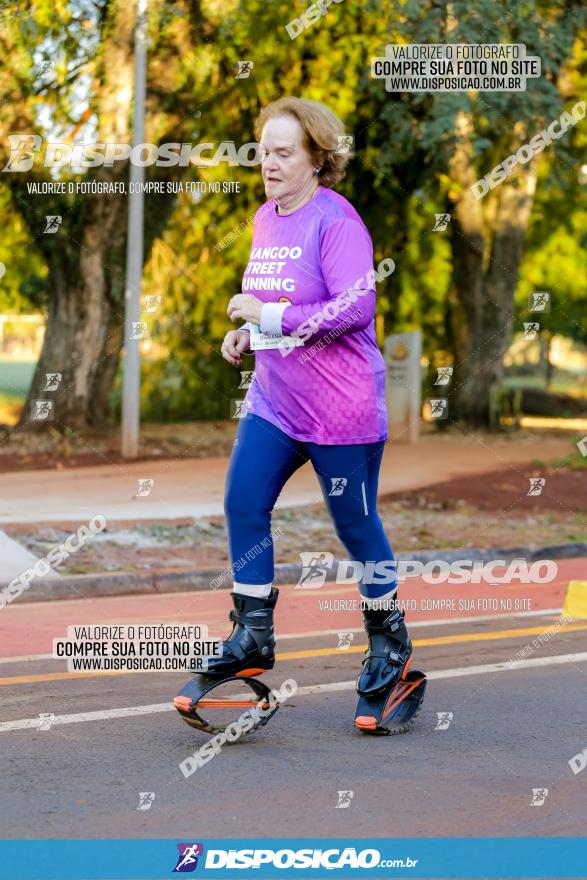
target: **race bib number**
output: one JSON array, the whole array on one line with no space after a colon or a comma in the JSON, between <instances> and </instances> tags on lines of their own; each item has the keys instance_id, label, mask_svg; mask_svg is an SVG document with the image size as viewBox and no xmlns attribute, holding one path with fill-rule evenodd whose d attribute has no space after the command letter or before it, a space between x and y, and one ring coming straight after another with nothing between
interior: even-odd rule
<instances>
[{"instance_id":1,"label":"race bib number","mask_svg":"<svg viewBox=\"0 0 587 880\"><path fill-rule=\"evenodd\" d=\"M250 349L255 350L298 347L304 345L303 340L298 338L279 334L265 334L260 331L259 325L252 324L250 330Z\"/></svg>"}]
</instances>

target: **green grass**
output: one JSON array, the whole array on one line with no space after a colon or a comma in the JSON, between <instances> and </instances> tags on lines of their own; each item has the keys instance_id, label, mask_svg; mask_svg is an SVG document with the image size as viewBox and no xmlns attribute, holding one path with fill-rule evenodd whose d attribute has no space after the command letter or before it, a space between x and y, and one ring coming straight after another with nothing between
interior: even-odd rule
<instances>
[{"instance_id":1,"label":"green grass","mask_svg":"<svg viewBox=\"0 0 587 880\"><path fill-rule=\"evenodd\" d=\"M506 376L503 381L504 386L513 389L522 389L527 388L540 389L554 393L568 394L572 396L579 397L585 396L585 383L581 381L581 374L577 374L576 380L573 376L565 376L561 378L554 378L549 387L547 388L543 377L535 375L511 376Z\"/></svg>"},{"instance_id":2,"label":"green grass","mask_svg":"<svg viewBox=\"0 0 587 880\"><path fill-rule=\"evenodd\" d=\"M577 449L574 453L562 458L554 459L552 463L552 466L557 469L569 469L575 471L587 470L587 457L582 457Z\"/></svg>"},{"instance_id":3,"label":"green grass","mask_svg":"<svg viewBox=\"0 0 587 880\"><path fill-rule=\"evenodd\" d=\"M17 421L29 389L36 365L34 360L21 361L0 356L0 423L14 425Z\"/></svg>"},{"instance_id":4,"label":"green grass","mask_svg":"<svg viewBox=\"0 0 587 880\"><path fill-rule=\"evenodd\" d=\"M36 361L18 361L8 358L0 357L0 397L11 400L14 398L19 399L23 399L26 395L28 391L36 365Z\"/></svg>"}]
</instances>

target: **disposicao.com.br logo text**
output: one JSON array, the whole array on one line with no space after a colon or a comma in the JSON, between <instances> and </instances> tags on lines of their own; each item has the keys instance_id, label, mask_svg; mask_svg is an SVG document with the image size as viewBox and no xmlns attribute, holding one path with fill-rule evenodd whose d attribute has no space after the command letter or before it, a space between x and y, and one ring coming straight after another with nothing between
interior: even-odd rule
<instances>
[{"instance_id":1,"label":"disposicao.com.br logo text","mask_svg":"<svg viewBox=\"0 0 587 880\"><path fill-rule=\"evenodd\" d=\"M358 850L354 847L343 848L269 849L209 849L206 854L204 869L245 869L250 868L259 869L263 864L278 869L340 869L345 867L359 869L368 869L389 867L402 868L414 868L419 860L408 857L400 859L382 859L379 851L375 849L366 849Z\"/></svg>"}]
</instances>

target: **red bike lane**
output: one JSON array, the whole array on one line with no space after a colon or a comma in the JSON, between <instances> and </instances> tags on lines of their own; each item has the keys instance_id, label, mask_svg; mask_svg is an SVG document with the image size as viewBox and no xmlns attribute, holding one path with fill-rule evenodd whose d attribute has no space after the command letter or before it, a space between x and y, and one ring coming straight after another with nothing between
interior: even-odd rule
<instances>
[{"instance_id":1,"label":"red bike lane","mask_svg":"<svg viewBox=\"0 0 587 880\"><path fill-rule=\"evenodd\" d=\"M26 603L18 600L0 611L0 659L51 654L53 639L64 637L68 626L89 624L158 623L189 623L209 626L209 635L220 636L229 632L228 612L231 605L228 591L207 590L159 595L135 595L89 599ZM587 579L587 558L557 560L558 573L550 583L536 584L511 583L494 585L485 582L468 584L426 583L420 577L409 578L400 588L398 599L405 606L407 623L427 622L443 620L460 621L493 615L507 617L562 609L569 581ZM277 636L317 635L340 630L356 630L362 628L357 585L328 582L319 588L302 589L293 585L282 586L275 617Z\"/></svg>"}]
</instances>

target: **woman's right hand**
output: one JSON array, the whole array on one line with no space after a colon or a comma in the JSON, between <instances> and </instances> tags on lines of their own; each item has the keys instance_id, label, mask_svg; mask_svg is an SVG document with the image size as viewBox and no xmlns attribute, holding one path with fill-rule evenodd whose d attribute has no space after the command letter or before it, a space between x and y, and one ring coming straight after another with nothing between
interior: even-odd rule
<instances>
[{"instance_id":1,"label":"woman's right hand","mask_svg":"<svg viewBox=\"0 0 587 880\"><path fill-rule=\"evenodd\" d=\"M250 350L250 334L248 330L237 329L239 330L230 330L225 337L221 349L221 353L224 359L233 366L241 365L241 354Z\"/></svg>"}]
</instances>

